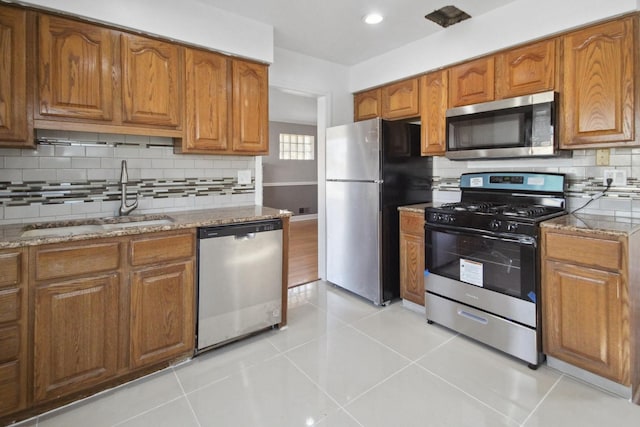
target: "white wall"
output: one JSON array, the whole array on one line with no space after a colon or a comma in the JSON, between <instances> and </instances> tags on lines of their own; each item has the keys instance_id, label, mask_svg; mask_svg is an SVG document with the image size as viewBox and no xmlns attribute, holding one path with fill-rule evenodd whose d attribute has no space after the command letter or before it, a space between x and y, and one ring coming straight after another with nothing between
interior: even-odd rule
<instances>
[{"instance_id":1,"label":"white wall","mask_svg":"<svg viewBox=\"0 0 640 427\"><path fill-rule=\"evenodd\" d=\"M273 27L208 5L205 0L31 0L18 3L61 11L103 22L138 30L148 33L162 36L228 53L269 63L273 61Z\"/></svg>"},{"instance_id":2,"label":"white wall","mask_svg":"<svg viewBox=\"0 0 640 427\"><path fill-rule=\"evenodd\" d=\"M351 67L349 81L349 90L353 92L382 84L465 60L518 44L543 37L638 9L640 2L632 0L517 0L491 12L462 22L432 35Z\"/></svg>"},{"instance_id":3,"label":"white wall","mask_svg":"<svg viewBox=\"0 0 640 427\"><path fill-rule=\"evenodd\" d=\"M329 109L328 126L348 123L353 120L353 105L352 96L348 88L348 67L280 48L275 48L274 61L269 70L269 78L271 86L293 90L318 96L326 96L329 101Z\"/></svg>"}]
</instances>

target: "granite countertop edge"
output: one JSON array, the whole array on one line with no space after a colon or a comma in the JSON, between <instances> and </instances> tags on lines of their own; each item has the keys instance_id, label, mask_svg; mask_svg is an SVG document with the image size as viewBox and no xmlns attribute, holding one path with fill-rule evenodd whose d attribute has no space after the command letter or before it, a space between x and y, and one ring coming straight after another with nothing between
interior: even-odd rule
<instances>
[{"instance_id":1,"label":"granite countertop edge","mask_svg":"<svg viewBox=\"0 0 640 427\"><path fill-rule=\"evenodd\" d=\"M540 227L558 229L568 231L577 231L594 233L613 236L628 236L640 231L640 219L621 217L615 217L603 215L585 214L569 214L558 217L542 222Z\"/></svg>"},{"instance_id":2,"label":"granite countertop edge","mask_svg":"<svg viewBox=\"0 0 640 427\"><path fill-rule=\"evenodd\" d=\"M28 237L23 237L22 233L27 229L31 229L43 224L55 223L59 226L71 226L94 221L105 220L101 218L88 218L82 219L47 221L24 224L13 224L0 226L0 249L7 249L38 245L87 240L92 239L124 236L163 231L186 229L207 226L221 225L280 218L291 217L292 213L290 211L255 205L229 207L169 212L153 214L140 214L141 217L164 218L171 220L170 224L154 225L130 226L123 229L117 229L93 231L68 235L47 235ZM135 219L136 214L129 217Z\"/></svg>"}]
</instances>

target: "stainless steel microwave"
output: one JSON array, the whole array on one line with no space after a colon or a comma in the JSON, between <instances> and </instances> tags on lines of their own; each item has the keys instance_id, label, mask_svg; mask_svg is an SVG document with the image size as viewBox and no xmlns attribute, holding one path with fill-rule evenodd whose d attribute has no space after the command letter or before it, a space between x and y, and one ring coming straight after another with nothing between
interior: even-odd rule
<instances>
[{"instance_id":1,"label":"stainless steel microwave","mask_svg":"<svg viewBox=\"0 0 640 427\"><path fill-rule=\"evenodd\" d=\"M534 157L567 156L571 152L558 150L556 126L556 114L557 94L552 91L449 109L446 113L447 143L446 157L455 160Z\"/></svg>"}]
</instances>

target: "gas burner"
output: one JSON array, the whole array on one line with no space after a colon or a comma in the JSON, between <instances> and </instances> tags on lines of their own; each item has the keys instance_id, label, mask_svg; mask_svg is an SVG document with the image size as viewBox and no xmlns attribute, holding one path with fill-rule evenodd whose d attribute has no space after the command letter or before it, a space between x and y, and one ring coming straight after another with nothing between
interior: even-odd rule
<instances>
[{"instance_id":1,"label":"gas burner","mask_svg":"<svg viewBox=\"0 0 640 427\"><path fill-rule=\"evenodd\" d=\"M512 206L507 206L502 209L500 213L506 216L518 217L535 218L542 216L548 212L547 208L543 206L530 205L526 206L519 206L516 205Z\"/></svg>"},{"instance_id":2,"label":"gas burner","mask_svg":"<svg viewBox=\"0 0 640 427\"><path fill-rule=\"evenodd\" d=\"M496 204L491 202L475 201L469 201L465 202L450 203L444 204L439 208L446 210L449 210L465 212L476 212L485 213L489 212L496 207Z\"/></svg>"}]
</instances>

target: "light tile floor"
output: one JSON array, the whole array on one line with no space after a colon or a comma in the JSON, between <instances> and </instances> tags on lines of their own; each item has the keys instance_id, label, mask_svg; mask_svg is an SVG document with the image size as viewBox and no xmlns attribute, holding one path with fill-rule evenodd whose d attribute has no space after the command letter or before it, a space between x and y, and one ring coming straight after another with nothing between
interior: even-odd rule
<instances>
[{"instance_id":1,"label":"light tile floor","mask_svg":"<svg viewBox=\"0 0 640 427\"><path fill-rule=\"evenodd\" d=\"M435 325L428 325L422 315L406 308L399 301L381 309L322 281L289 290L289 328L269 331L204 354L190 361L25 422L22 426L124 426L178 426L182 427L269 426L375 427L402 426L519 426L528 427L569 426L640 426L640 408L621 398L575 380L544 365L534 372L523 363Z\"/></svg>"}]
</instances>

